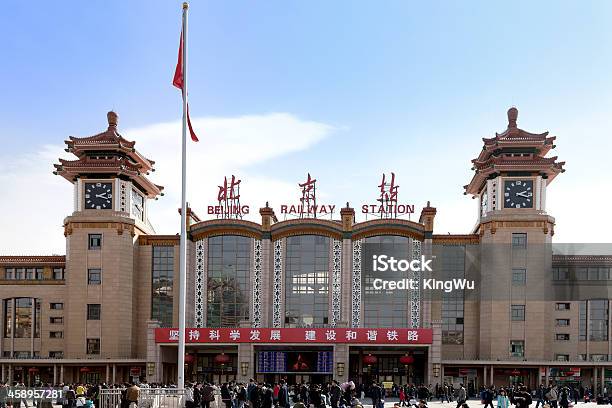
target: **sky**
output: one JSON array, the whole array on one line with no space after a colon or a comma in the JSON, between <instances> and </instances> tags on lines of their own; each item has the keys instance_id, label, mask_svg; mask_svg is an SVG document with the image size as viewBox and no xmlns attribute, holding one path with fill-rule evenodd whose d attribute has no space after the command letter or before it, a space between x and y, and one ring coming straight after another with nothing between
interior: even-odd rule
<instances>
[{"instance_id":1,"label":"sky","mask_svg":"<svg viewBox=\"0 0 612 408\"><path fill-rule=\"evenodd\" d=\"M612 169L607 157L612 147L612 27L609 23L612 3L604 1L428 2L394 1L191 1L189 13L189 86L191 117L202 141L188 144L188 198L195 211L204 218L207 205L213 204L224 175L241 178L242 204L249 204L255 221L266 200L274 207L297 201L308 171L316 178L319 201L341 207L348 201L354 206L376 200L381 174L395 172L401 201L415 205L417 215L428 200L438 209L434 233L470 233L476 223L477 201L463 195L463 187L472 178L471 163L482 147L482 140L507 127L506 111L511 105L519 108L518 127L536 133L547 131L558 138L551 154L566 162L566 172L555 179L548 189L547 211L556 218L555 242L610 242ZM180 92L171 86L181 25L181 1L96 1L80 2L9 1L0 15L0 78L0 191L0 254L65 254L62 219L72 212L72 186L51 171L58 157L68 158L63 141L69 136L90 136L106 129L106 111L118 111L120 132L157 163L153 181L166 187L165 196L150 204L150 218L158 233L173 234L179 231L180 181Z\"/></svg>"}]
</instances>

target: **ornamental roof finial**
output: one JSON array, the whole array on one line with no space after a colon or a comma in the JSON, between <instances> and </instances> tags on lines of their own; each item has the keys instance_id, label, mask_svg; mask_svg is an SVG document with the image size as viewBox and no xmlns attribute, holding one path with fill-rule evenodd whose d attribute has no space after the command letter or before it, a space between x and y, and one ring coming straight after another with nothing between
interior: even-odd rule
<instances>
[{"instance_id":1,"label":"ornamental roof finial","mask_svg":"<svg viewBox=\"0 0 612 408\"><path fill-rule=\"evenodd\" d=\"M117 127L118 123L118 114L113 111L109 111L107 114L107 118L109 127Z\"/></svg>"},{"instance_id":2,"label":"ornamental roof finial","mask_svg":"<svg viewBox=\"0 0 612 408\"><path fill-rule=\"evenodd\" d=\"M507 111L508 121L508 128L516 128L517 126L518 109L517 108L513 106Z\"/></svg>"}]
</instances>

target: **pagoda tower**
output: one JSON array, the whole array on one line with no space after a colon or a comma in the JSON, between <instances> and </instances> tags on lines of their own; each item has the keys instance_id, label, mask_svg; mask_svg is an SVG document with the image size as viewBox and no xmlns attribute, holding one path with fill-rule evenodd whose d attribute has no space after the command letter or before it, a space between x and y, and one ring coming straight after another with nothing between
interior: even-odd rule
<instances>
[{"instance_id":1,"label":"pagoda tower","mask_svg":"<svg viewBox=\"0 0 612 408\"><path fill-rule=\"evenodd\" d=\"M479 303L480 340L477 352L478 358L498 361L522 359L535 360L551 360L552 341L554 329L551 325L550 283L552 278L552 239L555 221L546 211L546 190L557 175L564 172L564 162L559 162L556 156L546 157L554 145L556 137L547 133L531 133L517 127L518 110L513 106L507 111L508 121L507 129L491 138L483 138L484 145L477 158L472 161L474 174L469 184L465 186L465 193L479 199L477 223L474 232L480 234L480 268ZM509 344L495 339L511 339Z\"/></svg>"},{"instance_id":2,"label":"pagoda tower","mask_svg":"<svg viewBox=\"0 0 612 408\"><path fill-rule=\"evenodd\" d=\"M154 162L135 150L135 142L127 140L117 131L118 117L115 112L108 112L108 127L104 132L88 137L68 137L66 151L76 156L75 160L59 159L54 172L74 185L74 212L63 220L66 239L66 289L68 294L64 328L65 350L71 350L67 358L133 358L138 339L133 338L138 320L146 320L147 316L138 316L131 313L137 302L146 302L150 294L140 294L139 287L143 287L143 277L137 276L140 262L151 258L139 251L137 239L140 235L154 234L154 230L148 220L148 202L162 194L163 187L153 183L147 177L153 170ZM101 344L102 332L105 340Z\"/></svg>"}]
</instances>

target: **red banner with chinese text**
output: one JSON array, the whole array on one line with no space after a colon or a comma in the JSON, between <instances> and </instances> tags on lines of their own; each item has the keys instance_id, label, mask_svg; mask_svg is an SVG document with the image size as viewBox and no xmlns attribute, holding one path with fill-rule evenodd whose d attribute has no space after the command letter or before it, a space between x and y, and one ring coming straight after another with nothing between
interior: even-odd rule
<instances>
[{"instance_id":1,"label":"red banner with chinese text","mask_svg":"<svg viewBox=\"0 0 612 408\"><path fill-rule=\"evenodd\" d=\"M402 345L419 344L432 344L432 329L382 328L281 328L277 329L269 328L188 328L185 332L185 343L263 343L267 344L274 343L333 343L376 344L398 344ZM178 343L179 332L177 328L156 328L155 333L155 343Z\"/></svg>"}]
</instances>

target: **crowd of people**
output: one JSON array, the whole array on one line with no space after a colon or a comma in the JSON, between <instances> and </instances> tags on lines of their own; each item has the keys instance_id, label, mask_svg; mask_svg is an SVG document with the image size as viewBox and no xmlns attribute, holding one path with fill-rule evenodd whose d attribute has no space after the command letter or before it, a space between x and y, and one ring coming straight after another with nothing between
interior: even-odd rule
<instances>
[{"instance_id":1,"label":"crowd of people","mask_svg":"<svg viewBox=\"0 0 612 408\"><path fill-rule=\"evenodd\" d=\"M462 383L456 387L447 383L431 386L408 384L403 386L395 384L388 388L377 382L365 387L352 381L341 383L333 380L325 384L305 383L290 385L284 379L277 383L262 383L251 379L248 383L228 382L218 385L206 382L186 384L185 393L185 408L363 408L362 399L367 398L371 399L372 408L384 408L387 397L396 397L399 401L393 404L395 408L409 407L416 408L426 408L428 401L436 399L443 403L456 404L456 408L468 408L469 393ZM61 390L61 397L55 400L18 398L9 395L9 390L26 389L23 383L15 382L11 384L0 384L0 408L17 408L35 406L39 408L53 408L54 403L65 408L99 408L101 389L118 389L117 394L121 396L115 408L137 408L141 395L142 388L177 388L173 385L139 383L109 384L63 384L53 387L49 384L39 385L38 389ZM521 384L504 387L481 387L477 396L485 408L529 408L535 403L535 408L569 408L580 401L601 404L612 404L612 394L604 387L596 396L590 387L553 384L546 386L542 385L532 390Z\"/></svg>"}]
</instances>

